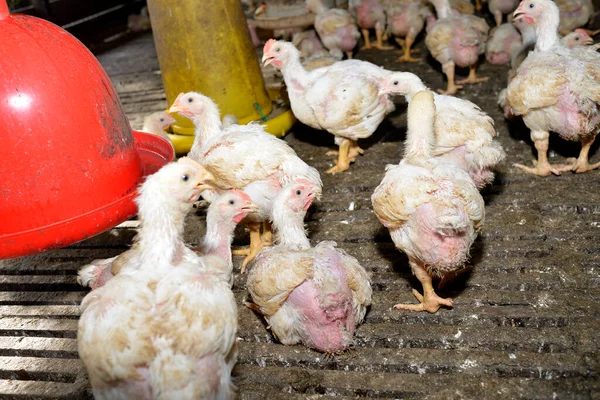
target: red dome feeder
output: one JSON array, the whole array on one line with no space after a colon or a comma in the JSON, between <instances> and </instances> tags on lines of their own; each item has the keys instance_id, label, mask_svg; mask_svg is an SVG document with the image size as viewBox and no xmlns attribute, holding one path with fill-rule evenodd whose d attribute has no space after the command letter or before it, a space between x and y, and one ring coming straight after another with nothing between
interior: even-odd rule
<instances>
[{"instance_id":1,"label":"red dome feeder","mask_svg":"<svg viewBox=\"0 0 600 400\"><path fill-rule=\"evenodd\" d=\"M140 132L132 132L124 111L110 80L94 56L74 37L55 25L37 18L21 15L10 16L5 0L0 0L0 76L0 219L0 258L18 257L68 245L100 233L135 215L137 210L134 200L137 187L145 175L152 173L174 158L172 146L160 137Z\"/></svg>"}]
</instances>

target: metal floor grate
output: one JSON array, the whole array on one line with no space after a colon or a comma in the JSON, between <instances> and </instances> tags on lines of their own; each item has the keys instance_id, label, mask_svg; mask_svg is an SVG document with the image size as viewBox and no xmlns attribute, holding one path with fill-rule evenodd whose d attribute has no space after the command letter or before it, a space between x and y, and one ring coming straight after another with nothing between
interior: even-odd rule
<instances>
[{"instance_id":1,"label":"metal floor grate","mask_svg":"<svg viewBox=\"0 0 600 400\"><path fill-rule=\"evenodd\" d=\"M245 278L236 274L235 289L240 306L240 357L234 373L241 399L393 398L455 399L461 398L600 399L600 243L600 213L599 172L542 179L524 175L508 165L531 158L531 146L520 141L522 130L509 130L495 104L495 96L505 83L506 68L483 64L481 74L493 76L488 83L469 87L460 95L474 101L493 117L508 158L494 186L484 190L487 216L484 230L472 251L474 270L441 292L455 299L455 308L432 314L391 311L392 304L414 301L409 289L420 287L408 269L406 257L399 253L371 211L370 196L383 175L385 164L399 162L405 130L403 107L363 146L367 151L347 173L333 177L324 175L324 196L308 216L307 225L313 242L335 240L370 272L375 290L373 306L357 332L356 349L330 360L301 346L283 346L273 342L261 319L241 305ZM132 226L125 225L71 247L36 256L0 262L0 399L64 398L79 399L90 398L85 371L77 357L76 338L78 304L86 293L76 282L76 268L94 259L113 256L124 250L135 233ZM100 56L119 91L135 128L141 124L140 115L166 107L150 34ZM299 127L286 138L302 158L322 172L332 164L325 154L333 139L328 134ZM189 242L196 242L203 231L203 209L191 216L186 233ZM431 69L423 73L416 64L405 67L420 74L431 87L442 86L441 74ZM394 68L389 53L364 52L365 58ZM568 148L562 156L577 153L578 146Z\"/></svg>"}]
</instances>

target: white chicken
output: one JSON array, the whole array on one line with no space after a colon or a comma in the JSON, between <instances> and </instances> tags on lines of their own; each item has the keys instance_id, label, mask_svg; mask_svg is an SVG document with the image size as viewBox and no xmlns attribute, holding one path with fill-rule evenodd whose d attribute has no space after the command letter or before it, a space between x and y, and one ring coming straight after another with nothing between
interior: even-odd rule
<instances>
[{"instance_id":1,"label":"white chicken","mask_svg":"<svg viewBox=\"0 0 600 400\"><path fill-rule=\"evenodd\" d=\"M555 3L559 9L560 15L559 31L565 35L576 29L584 26L594 19L594 6L592 0L555 0ZM593 36L600 31L595 32L587 32Z\"/></svg>"},{"instance_id":2,"label":"white chicken","mask_svg":"<svg viewBox=\"0 0 600 400\"><path fill-rule=\"evenodd\" d=\"M363 151L357 144L357 140L371 136L386 115L394 109L393 103L385 96L379 96L375 78L385 76L385 70L368 62L356 60L347 60L338 62L330 66L308 71L301 65L299 51L289 42L271 40L264 45L262 62L266 65L271 64L281 70L286 84L292 110L294 114L301 122L314 128L326 130L335 136L335 142L339 147L337 164L326 172L333 174L346 171L349 167Z\"/></svg>"},{"instance_id":3,"label":"white chicken","mask_svg":"<svg viewBox=\"0 0 600 400\"><path fill-rule=\"evenodd\" d=\"M314 198L320 195L320 189L307 181L299 180L287 186L278 196L273 213L278 242L274 247L263 249L251 266L247 284L253 303L247 303L250 307L264 315L273 333L285 345L300 343L325 353L335 354L342 351L352 344L355 327L363 320L367 307L371 302L372 292L367 274L355 258L336 248L336 242L325 241L312 248L304 230L304 217Z\"/></svg>"},{"instance_id":4,"label":"white chicken","mask_svg":"<svg viewBox=\"0 0 600 400\"><path fill-rule=\"evenodd\" d=\"M486 58L489 63L497 65L507 64L511 61L511 57L516 54L521 50L523 43L521 34L515 25L511 23L504 23L491 31L490 37L486 44Z\"/></svg>"},{"instance_id":5,"label":"white chicken","mask_svg":"<svg viewBox=\"0 0 600 400\"><path fill-rule=\"evenodd\" d=\"M467 173L452 164L445 164L433 157L435 109L433 94L428 91L421 91L414 96L408 107L408 129L404 159L397 165L387 167L385 176L372 195L373 210L383 225L389 229L393 241L398 249L406 253L413 272L423 286L423 295L413 290L420 304L396 304L395 309L435 312L442 306L453 307L452 300L439 297L435 292L432 283L432 277L442 277L463 267L467 260L470 248L484 221L484 201Z\"/></svg>"},{"instance_id":6,"label":"white chicken","mask_svg":"<svg viewBox=\"0 0 600 400\"><path fill-rule=\"evenodd\" d=\"M248 195L238 190L226 191L212 203L208 209L206 221L206 233L198 248L193 250L199 255L216 256L220 257L225 261L223 274L229 277L230 284L233 279L232 271L233 267L231 249L231 244L236 225L249 213L258 211L257 207L252 203ZM162 226L155 225L152 220L148 220L142 216L142 223L140 233L136 238L131 249L118 256L102 260L96 260L80 269L78 273L78 280L81 285L96 289L102 286L122 270L141 268L141 240L144 236L151 237L161 234ZM181 241L177 246L183 246L184 257L172 260L173 264L188 259L195 259L195 257ZM177 229L182 229L180 225Z\"/></svg>"},{"instance_id":7,"label":"white chicken","mask_svg":"<svg viewBox=\"0 0 600 400\"><path fill-rule=\"evenodd\" d=\"M425 42L433 57L442 64L442 69L448 80L446 91L437 90L442 94L454 94L462 88L461 84L484 82L489 78L476 76L476 67L480 54L484 54L489 27L484 19L469 15L452 15L448 0L429 0L435 7L438 19L428 31ZM465 80L455 81L455 65L471 68L468 76Z\"/></svg>"},{"instance_id":8,"label":"white chicken","mask_svg":"<svg viewBox=\"0 0 600 400\"><path fill-rule=\"evenodd\" d=\"M154 134L159 136L163 138L171 143L170 137L166 134L165 129L177 121L165 111L160 111L151 114L145 117L143 126L142 131Z\"/></svg>"},{"instance_id":9,"label":"white chicken","mask_svg":"<svg viewBox=\"0 0 600 400\"><path fill-rule=\"evenodd\" d=\"M188 162L178 162L166 166L148 178L141 188L137 200L140 212L146 222L151 221L161 227L158 232L145 229L146 234L140 235L140 268L123 271L100 288L89 293L82 301L82 312L78 328L78 352L88 372L95 399L185 399L200 398L229 399L233 397L233 387L230 376L236 357L237 310L234 297L222 272L223 260L218 257L188 259L179 263L173 262L182 256L180 227L185 216L203 189L205 170Z\"/></svg>"},{"instance_id":10,"label":"white chicken","mask_svg":"<svg viewBox=\"0 0 600 400\"><path fill-rule=\"evenodd\" d=\"M258 124L233 125L223 128L220 121L218 106L209 98L196 92L180 93L170 108L170 112L176 112L191 119L196 127L196 136L189 157L200 162L214 177L214 186L221 190L239 189L248 194L254 204L258 206L260 212L251 214L245 220L250 230L250 249L236 254L248 254L242 264L242 272L263 246L271 244L271 228L269 223L274 199L284 186L295 179L305 178L316 186L323 187L318 171L301 160L287 143L265 132L264 127ZM261 225L265 221L263 234L261 238ZM292 44L289 45L298 52Z\"/></svg>"},{"instance_id":11,"label":"white chicken","mask_svg":"<svg viewBox=\"0 0 600 400\"><path fill-rule=\"evenodd\" d=\"M328 10L323 4L321 0L306 0L307 9L316 14L314 26L322 42L329 50L331 55L338 60L342 60L344 53L350 60L352 57L353 50L356 46L360 37L356 22L347 10L334 8Z\"/></svg>"},{"instance_id":12,"label":"white chicken","mask_svg":"<svg viewBox=\"0 0 600 400\"><path fill-rule=\"evenodd\" d=\"M505 158L505 154L500 144L493 139L497 134L494 128L493 120L476 105L469 101L451 96L434 94L435 108L435 122L434 126L435 138L432 154L435 159L442 163L450 163L461 168L470 175L475 185L480 189L495 179L493 169ZM410 103L416 94L427 89L421 80L414 74L407 72L394 72L380 81L381 93L389 95L397 94L405 97L406 101Z\"/></svg>"},{"instance_id":13,"label":"white chicken","mask_svg":"<svg viewBox=\"0 0 600 400\"><path fill-rule=\"evenodd\" d=\"M526 125L531 131L531 136L538 153L538 159L533 168L520 164L514 164L523 171L541 176L559 174L564 171L585 172L600 167L600 163L590 164L588 160L590 148L600 130L600 55L594 49L587 47L576 47L570 50L560 44L558 35L559 11L556 5L551 0L523 0L515 12L515 18L522 18L534 25L537 33L537 39L534 51L530 53L520 66L516 75L506 90L506 104L513 115L522 116ZM547 156L550 131L556 132L564 139L583 142L579 157L573 164L563 165L550 165Z\"/></svg>"},{"instance_id":14,"label":"white chicken","mask_svg":"<svg viewBox=\"0 0 600 400\"><path fill-rule=\"evenodd\" d=\"M162 249L159 245L155 246L150 244L156 237L160 237L164 243L176 250L169 260L173 264L186 260L195 260L198 256L186 246L181 238L184 227L184 221L171 218L171 221L177 223L173 226L163 224L163 220L150 214L145 214L143 209L139 210L140 229L131 248L119 255L111 258L95 260L79 269L77 279L80 284L95 289L102 286L115 275L123 269L136 270L142 266L141 249L144 245L155 248L160 255L167 254L166 250ZM199 170L203 172L202 182L199 186L200 190L194 201L198 198L199 194L202 190L208 190L212 188L210 184L213 180L212 175L197 163L188 158L184 157L178 160L176 164L188 168L192 171ZM189 181L190 173L183 173L182 180L186 176ZM165 231L165 226L169 227Z\"/></svg>"},{"instance_id":15,"label":"white chicken","mask_svg":"<svg viewBox=\"0 0 600 400\"><path fill-rule=\"evenodd\" d=\"M380 50L388 50L393 48L383 44L383 40L385 32L386 16L383 5L380 0L349 0L348 8L352 15L356 20L358 25L361 29L365 43L363 49L370 49L373 47ZM370 40L369 31L371 29L375 29L376 35L376 42L373 46Z\"/></svg>"},{"instance_id":16,"label":"white chicken","mask_svg":"<svg viewBox=\"0 0 600 400\"><path fill-rule=\"evenodd\" d=\"M399 62L416 62L421 61L421 58L413 58L411 52L415 50L411 48L417 36L422 30L425 24L426 10L421 0L389 0L386 4L387 22L387 29L390 35L392 35L402 50L403 55L396 60Z\"/></svg>"}]
</instances>

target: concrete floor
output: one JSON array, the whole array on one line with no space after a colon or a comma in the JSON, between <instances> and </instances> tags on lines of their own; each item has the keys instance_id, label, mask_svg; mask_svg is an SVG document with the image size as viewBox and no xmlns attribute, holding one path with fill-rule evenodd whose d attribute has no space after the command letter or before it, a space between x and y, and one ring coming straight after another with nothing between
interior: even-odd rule
<instances>
[{"instance_id":1,"label":"concrete floor","mask_svg":"<svg viewBox=\"0 0 600 400\"><path fill-rule=\"evenodd\" d=\"M275 342L260 318L243 305L245 277L238 274L240 259L236 258L235 292L240 302L240 356L234 373L240 399L393 398L457 399L461 398L600 399L600 304L600 172L537 179L510 167L515 162L527 162L534 156L527 130L519 123L507 125L495 103L496 95L505 85L507 67L483 64L480 75L492 77L487 83L469 86L458 95L475 102L493 117L508 159L500 166L497 181L483 192L486 203L486 224L471 253L474 269L441 293L455 299L455 308L432 314L391 310L395 303L414 301L410 288L421 288L408 269L406 257L395 249L388 234L372 213L370 195L383 176L385 165L399 162L406 130L405 105L398 99L398 109L363 146L367 151L344 175L323 175L324 196L306 217L312 242L335 240L370 272L375 292L372 306L356 335L356 349L331 359L301 346L283 346ZM70 247L44 254L0 263L0 399L47 398L89 399L85 371L77 357L76 334L79 302L87 292L75 283L76 268L94 259L113 256L126 249L136 231L125 225ZM143 115L167 107L151 35L146 34L98 56L116 86L134 128L140 128ZM304 160L322 172L333 164L325 152L334 147L331 135L298 124L285 139ZM415 71L432 89L445 85L438 64L430 59L417 64L394 64L395 52L362 51L358 57L393 69ZM191 214L186 232L187 242L196 243L203 233L204 208ZM552 144L553 161L576 155L580 146L555 139ZM247 235L240 230L234 245L245 244ZM592 161L600 157L594 149Z\"/></svg>"}]
</instances>

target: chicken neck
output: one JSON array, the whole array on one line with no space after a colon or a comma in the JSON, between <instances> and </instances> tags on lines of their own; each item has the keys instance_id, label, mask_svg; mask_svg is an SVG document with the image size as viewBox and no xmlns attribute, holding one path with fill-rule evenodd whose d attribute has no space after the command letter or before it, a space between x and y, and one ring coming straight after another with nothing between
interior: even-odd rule
<instances>
[{"instance_id":1,"label":"chicken neck","mask_svg":"<svg viewBox=\"0 0 600 400\"><path fill-rule=\"evenodd\" d=\"M209 207L206 220L206 233L200 247L201 252L206 255L216 255L222 257L230 266L232 262L231 243L233 239L233 235L236 225L235 221L229 220L224 221L219 217L218 210L213 207Z\"/></svg>"},{"instance_id":2,"label":"chicken neck","mask_svg":"<svg viewBox=\"0 0 600 400\"><path fill-rule=\"evenodd\" d=\"M451 15L451 7L449 1L450 0L431 0L429 1L433 4L436 11L437 17L438 19L442 19L449 18Z\"/></svg>"},{"instance_id":3,"label":"chicken neck","mask_svg":"<svg viewBox=\"0 0 600 400\"><path fill-rule=\"evenodd\" d=\"M310 243L306 234L304 226L304 218L306 214L306 210L294 211L285 204L286 197L278 196L273 207L273 225L277 234L276 239L277 245L284 246L296 250L306 250L310 248Z\"/></svg>"},{"instance_id":4,"label":"chicken neck","mask_svg":"<svg viewBox=\"0 0 600 400\"><path fill-rule=\"evenodd\" d=\"M191 119L196 128L194 141L191 154L192 158L199 159L193 154L195 149L200 149L212 138L218 136L222 133L222 124L218 107L214 104L206 104L202 113L194 115Z\"/></svg>"},{"instance_id":5,"label":"chicken neck","mask_svg":"<svg viewBox=\"0 0 600 400\"><path fill-rule=\"evenodd\" d=\"M407 133L405 155L406 162L419 162L433 158L433 150L435 142L435 134L433 126L435 115L435 106L428 100L419 97L414 99L409 103L408 116Z\"/></svg>"},{"instance_id":6,"label":"chicken neck","mask_svg":"<svg viewBox=\"0 0 600 400\"><path fill-rule=\"evenodd\" d=\"M297 94L305 91L310 82L309 72L305 69L300 60L300 51L295 51L292 48L288 59L283 64L280 69L285 81L288 91Z\"/></svg>"},{"instance_id":7,"label":"chicken neck","mask_svg":"<svg viewBox=\"0 0 600 400\"><path fill-rule=\"evenodd\" d=\"M555 6L549 8L549 13L544 13L536 25L536 34L537 38L535 48L536 51L546 51L559 43L558 28L560 20L559 8Z\"/></svg>"},{"instance_id":8,"label":"chicken neck","mask_svg":"<svg viewBox=\"0 0 600 400\"><path fill-rule=\"evenodd\" d=\"M404 96L407 103L411 102L414 95L419 92L428 89L426 87L418 76L412 73L406 72L400 74L403 76L399 79L400 89L400 94Z\"/></svg>"},{"instance_id":9,"label":"chicken neck","mask_svg":"<svg viewBox=\"0 0 600 400\"><path fill-rule=\"evenodd\" d=\"M172 202L164 201L169 194L162 191L149 191L141 194L138 202L141 225L140 231L136 240L139 245L142 268L154 269L169 266L178 262L183 255L183 236L185 216L191 208L191 204L187 203L185 207L173 206Z\"/></svg>"}]
</instances>

